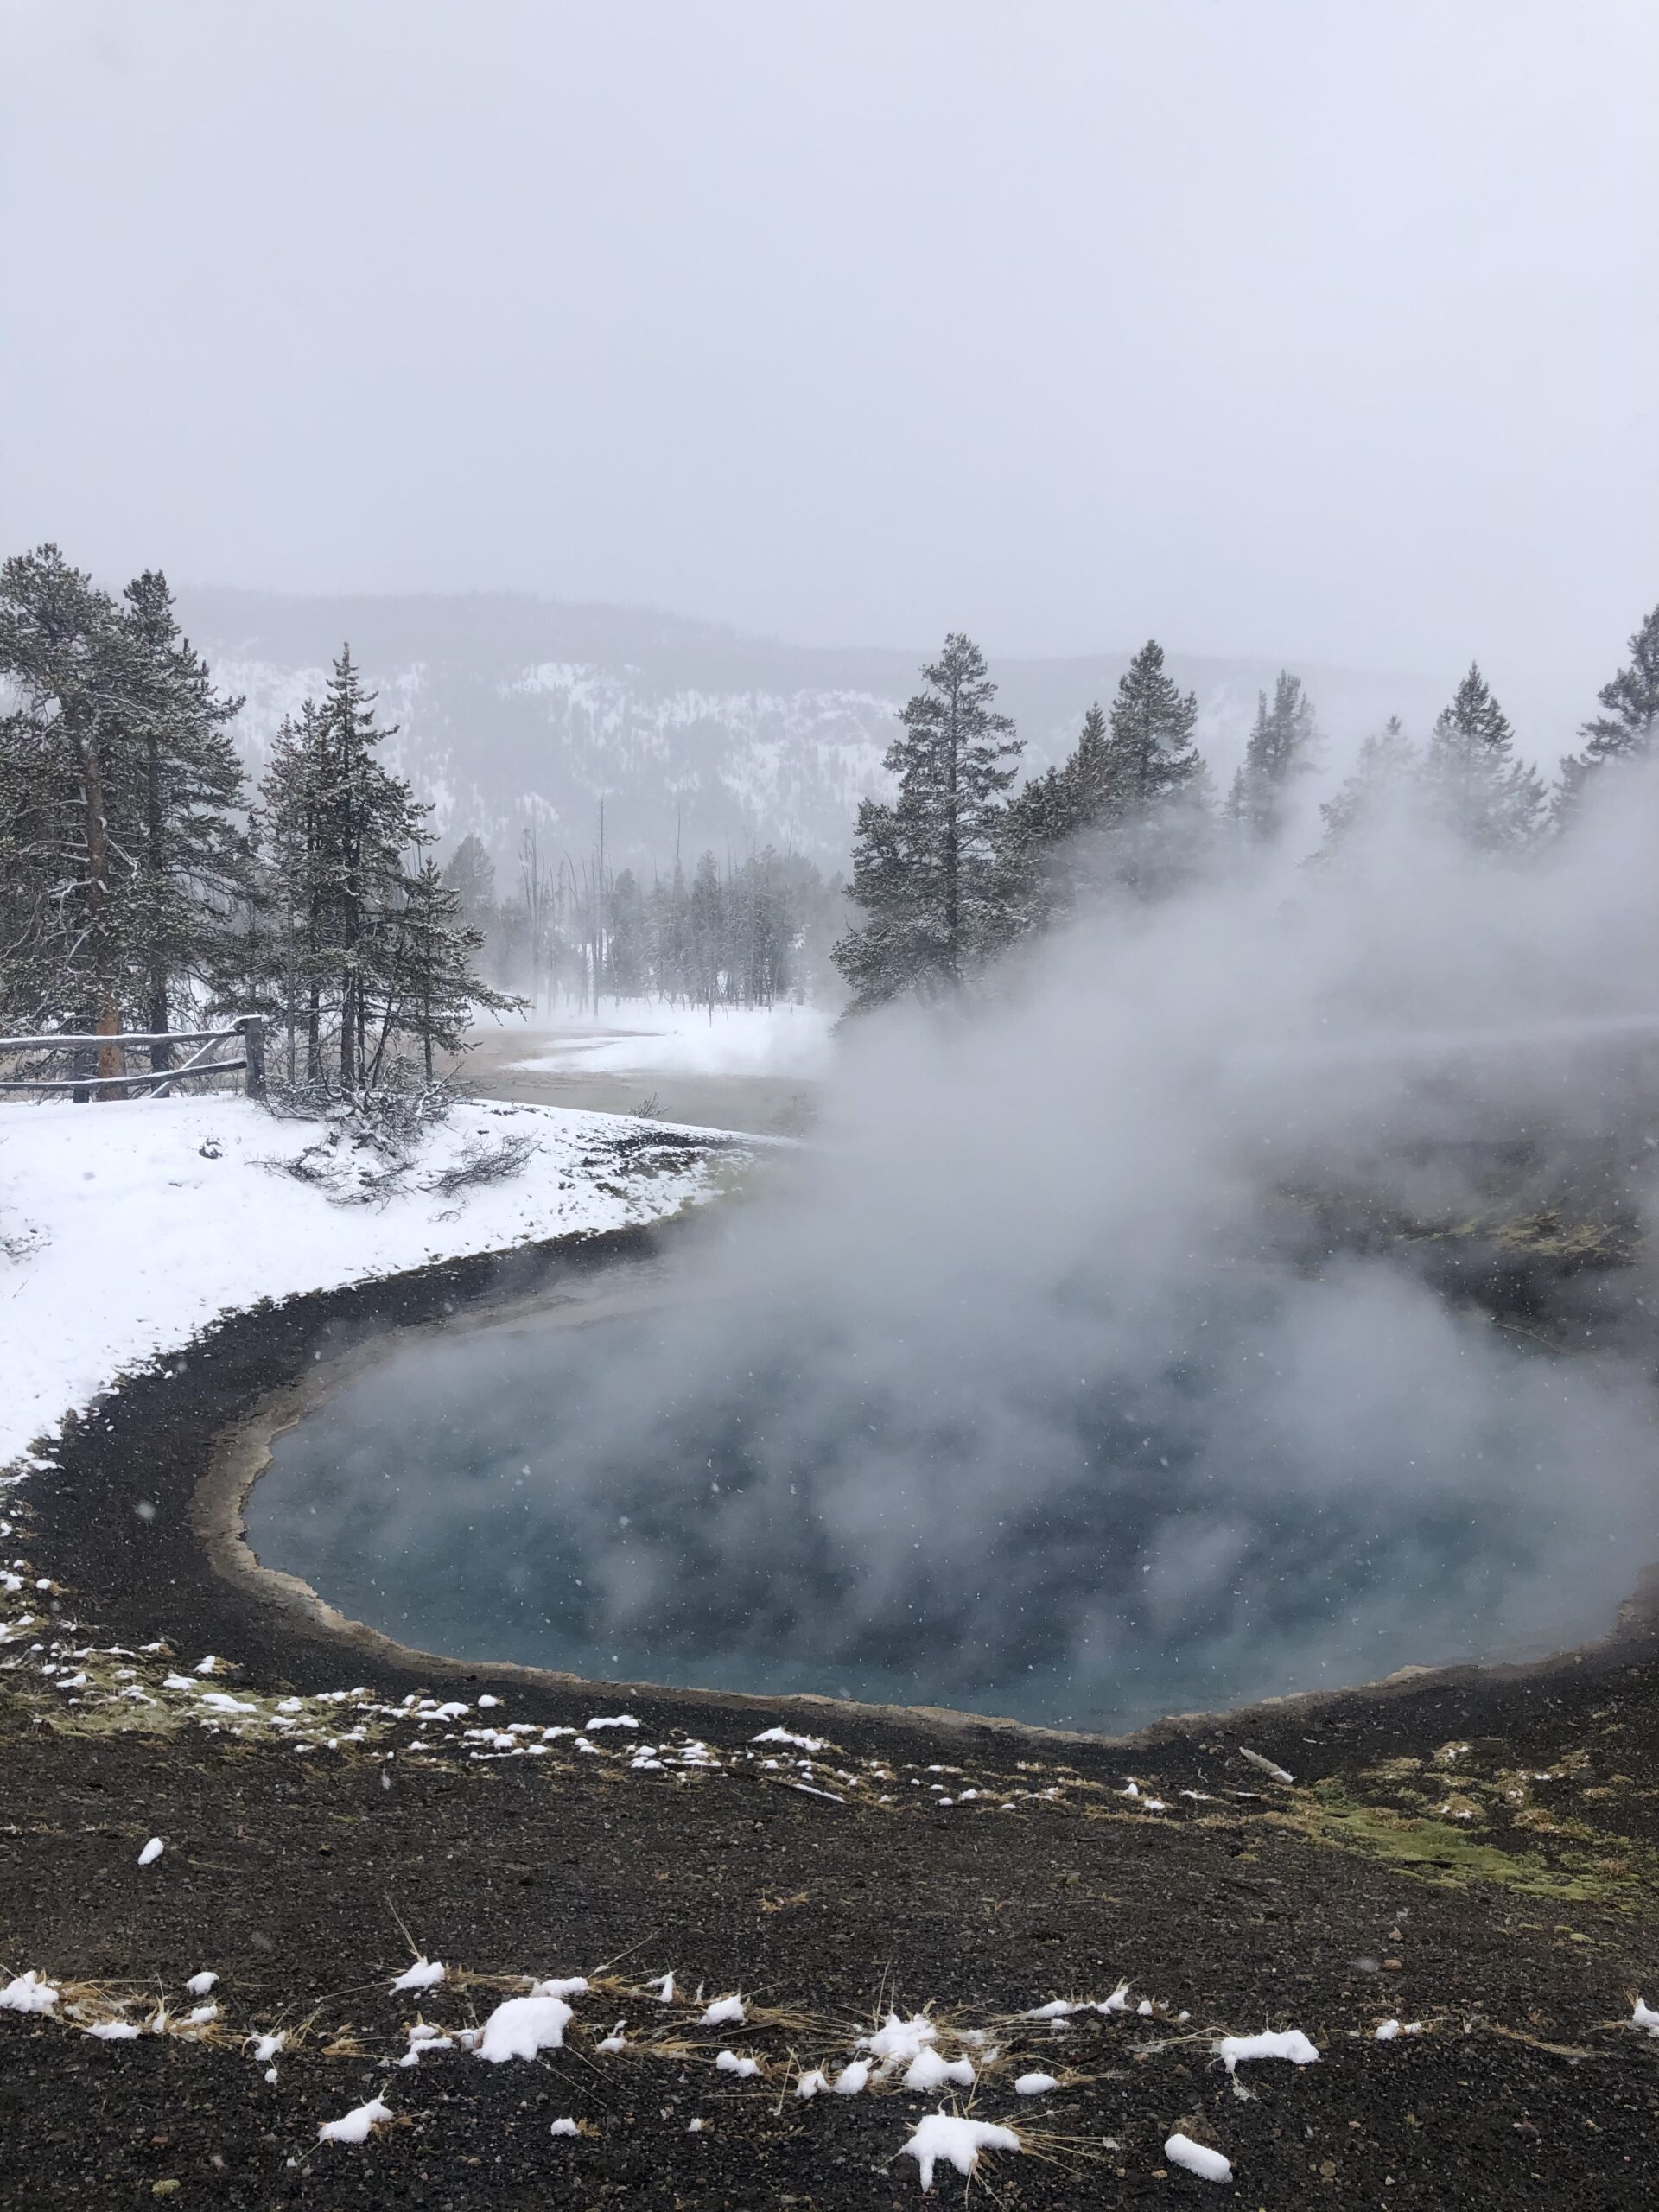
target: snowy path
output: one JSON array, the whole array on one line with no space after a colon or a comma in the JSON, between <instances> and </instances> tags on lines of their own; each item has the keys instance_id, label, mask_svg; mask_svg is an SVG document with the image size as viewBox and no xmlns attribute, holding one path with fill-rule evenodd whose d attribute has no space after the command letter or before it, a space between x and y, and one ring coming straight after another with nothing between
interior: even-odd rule
<instances>
[{"instance_id":1,"label":"snowy path","mask_svg":"<svg viewBox=\"0 0 1659 2212\"><path fill-rule=\"evenodd\" d=\"M282 1170L322 1135L316 1124L277 1121L240 1097L219 1096L92 1106L54 1104L0 1109L0 1466L13 1459L137 1363L181 1347L218 1315L256 1303L560 1236L590 1234L663 1218L718 1192L709 1160L674 1154L653 1176L616 1181L616 1139L640 1132L637 1120L521 1105L465 1102L427 1141L404 1189L384 1203L341 1204ZM451 1194L432 1186L444 1171L508 1135L531 1137L537 1152L511 1179Z\"/></svg>"}]
</instances>

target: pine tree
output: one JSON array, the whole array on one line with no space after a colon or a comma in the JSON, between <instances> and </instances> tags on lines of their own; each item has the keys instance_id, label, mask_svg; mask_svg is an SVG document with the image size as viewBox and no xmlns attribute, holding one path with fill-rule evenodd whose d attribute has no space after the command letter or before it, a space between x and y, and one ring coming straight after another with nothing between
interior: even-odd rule
<instances>
[{"instance_id":1,"label":"pine tree","mask_svg":"<svg viewBox=\"0 0 1659 2212\"><path fill-rule=\"evenodd\" d=\"M1018 935L1042 928L1060 914L1071 912L1102 877L1097 834L1116 819L1119 797L1112 778L1109 738L1106 716L1096 702L1087 709L1076 747L1068 759L1029 780L1009 804L1007 829L1003 838L1004 904Z\"/></svg>"},{"instance_id":2,"label":"pine tree","mask_svg":"<svg viewBox=\"0 0 1659 2212\"><path fill-rule=\"evenodd\" d=\"M342 1088L349 1090L365 1081L372 1065L371 1039L385 1033L398 988L401 912L406 887L401 856L416 841L428 809L416 801L408 784L385 769L375 750L393 732L375 727L373 694L366 693L346 647L335 664L322 703L308 702L280 734L262 790L272 894L284 923L283 970L290 983L289 1034L303 1013L308 1076L321 1077L330 1029Z\"/></svg>"},{"instance_id":3,"label":"pine tree","mask_svg":"<svg viewBox=\"0 0 1659 2212\"><path fill-rule=\"evenodd\" d=\"M613 879L608 895L607 982L618 1000L645 995L650 976L648 918L644 893L633 869L624 868Z\"/></svg>"},{"instance_id":4,"label":"pine tree","mask_svg":"<svg viewBox=\"0 0 1659 2212\"><path fill-rule=\"evenodd\" d=\"M1584 724L1586 759L1597 765L1611 760L1647 758L1659 741L1659 606L1656 606L1630 640L1630 664L1620 670L1599 694L1599 701L1606 712Z\"/></svg>"},{"instance_id":5,"label":"pine tree","mask_svg":"<svg viewBox=\"0 0 1659 2212\"><path fill-rule=\"evenodd\" d=\"M478 931L486 941L497 924L496 871L486 845L475 833L468 833L461 839L443 872L444 886L455 891L460 899L459 914L466 927Z\"/></svg>"},{"instance_id":6,"label":"pine tree","mask_svg":"<svg viewBox=\"0 0 1659 2212\"><path fill-rule=\"evenodd\" d=\"M132 925L143 952L144 1026L153 1033L167 1032L181 996L195 983L222 997L227 977L232 916L250 891L250 844L239 817L245 804L245 774L228 728L244 702L216 693L209 671L179 630L170 589L160 571L146 571L125 588L124 622L135 669L135 697L128 709L129 733L142 752L143 818L135 836ZM170 1066L169 1047L163 1042L149 1048L152 1068Z\"/></svg>"},{"instance_id":7,"label":"pine tree","mask_svg":"<svg viewBox=\"0 0 1659 2212\"><path fill-rule=\"evenodd\" d=\"M1495 854L1516 854L1535 841L1542 823L1548 796L1541 779L1530 766L1513 759L1513 730L1476 665L1472 664L1451 702L1437 718L1422 766L1421 785L1431 818L1477 850Z\"/></svg>"},{"instance_id":8,"label":"pine tree","mask_svg":"<svg viewBox=\"0 0 1659 2212\"><path fill-rule=\"evenodd\" d=\"M1588 739L1583 754L1565 759L1556 802L1557 819L1569 817L1588 778L1599 768L1616 761L1637 760L1650 757L1659 745L1659 606L1656 606L1629 641L1630 664L1619 670L1597 696L1605 712L1584 722L1580 734Z\"/></svg>"},{"instance_id":9,"label":"pine tree","mask_svg":"<svg viewBox=\"0 0 1659 2212\"><path fill-rule=\"evenodd\" d=\"M1361 747L1355 768L1331 799L1319 805L1325 834L1317 858L1325 861L1356 836L1364 836L1391 817L1402 816L1408 805L1419 766L1416 750L1404 733L1398 717L1391 717L1382 732L1367 735Z\"/></svg>"},{"instance_id":10,"label":"pine tree","mask_svg":"<svg viewBox=\"0 0 1659 2212\"><path fill-rule=\"evenodd\" d=\"M483 931L466 921L461 892L446 880L445 871L417 845L417 865L405 879L404 901L398 918L391 991L384 1011L380 1039L365 1075L371 1082L379 1072L386 1044L391 1037L410 1038L419 1045L426 1080L433 1079L435 1050L457 1058L469 1048L465 1033L476 1011L525 1011L527 1002L494 990L477 974L477 960L484 943Z\"/></svg>"},{"instance_id":11,"label":"pine tree","mask_svg":"<svg viewBox=\"0 0 1659 2212\"><path fill-rule=\"evenodd\" d=\"M706 850L696 863L686 913L687 992L693 1003L713 1008L721 995L725 916L722 891L714 853Z\"/></svg>"},{"instance_id":12,"label":"pine tree","mask_svg":"<svg viewBox=\"0 0 1659 2212\"><path fill-rule=\"evenodd\" d=\"M1164 671L1164 651L1152 639L1135 656L1120 682L1111 711L1109 738L1101 770L1116 810L1126 815L1145 814L1163 800L1180 792L1198 772L1200 761L1192 738L1198 711L1195 693L1182 694Z\"/></svg>"},{"instance_id":13,"label":"pine tree","mask_svg":"<svg viewBox=\"0 0 1659 2212\"><path fill-rule=\"evenodd\" d=\"M1104 798L1102 818L1109 828L1107 874L1141 897L1165 890L1192 871L1208 798L1207 772L1192 739L1198 710L1195 694L1183 693L1165 671L1163 650L1154 639L1147 641L1121 679L1110 713L1109 736L1099 771Z\"/></svg>"},{"instance_id":14,"label":"pine tree","mask_svg":"<svg viewBox=\"0 0 1659 2212\"><path fill-rule=\"evenodd\" d=\"M979 650L963 634L951 633L939 660L923 670L927 689L910 699L899 717L903 728L888 749L884 766L899 784L893 803L864 800L859 808L851 895L865 918L834 950L860 1011L912 988L926 996L955 994L968 974L1007 933L1006 870L1001 864L1001 842L1009 816L1004 800L1020 749L1011 720L991 708L995 691Z\"/></svg>"},{"instance_id":15,"label":"pine tree","mask_svg":"<svg viewBox=\"0 0 1659 2212\"><path fill-rule=\"evenodd\" d=\"M131 643L109 597L50 543L7 561L0 572L0 671L16 703L0 728L0 898L4 904L3 1001L9 1017L33 1028L48 1025L114 1035L134 1000L139 949L131 895L137 871L136 834L142 818L137 752L130 736L137 687ZM112 1049L98 1057L98 1074L118 1075L119 1054Z\"/></svg>"},{"instance_id":16,"label":"pine tree","mask_svg":"<svg viewBox=\"0 0 1659 2212\"><path fill-rule=\"evenodd\" d=\"M1243 842L1259 846L1272 843L1283 832L1294 781L1315 766L1318 739L1313 710L1299 678L1282 671L1276 680L1271 709L1264 693L1258 693L1258 711L1243 760L1236 774L1227 803L1226 816Z\"/></svg>"},{"instance_id":17,"label":"pine tree","mask_svg":"<svg viewBox=\"0 0 1659 2212\"><path fill-rule=\"evenodd\" d=\"M348 1090L364 1078L368 1042L378 1013L392 989L391 936L403 859L426 812L404 780L388 772L377 757L376 748L396 731L375 727L375 695L365 692L346 645L334 664L321 712L329 773L322 800L323 917L327 952L335 963L340 981L339 1059L341 1086Z\"/></svg>"}]
</instances>

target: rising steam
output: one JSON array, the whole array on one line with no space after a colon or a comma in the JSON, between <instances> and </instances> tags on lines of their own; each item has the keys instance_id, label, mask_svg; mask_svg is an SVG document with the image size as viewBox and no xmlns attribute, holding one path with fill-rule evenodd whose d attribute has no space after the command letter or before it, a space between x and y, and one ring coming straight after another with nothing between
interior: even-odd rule
<instances>
[{"instance_id":1,"label":"rising steam","mask_svg":"<svg viewBox=\"0 0 1659 2212\"><path fill-rule=\"evenodd\" d=\"M1659 772L1609 781L1573 836L1522 868L1490 868L1451 848L1380 835L1332 867L1211 884L1150 912L1103 908L996 981L970 1019L896 1011L850 1033L812 1146L672 1258L658 1303L630 1322L458 1344L446 1363L401 1362L332 1409L329 1469L396 1467L391 1484L312 1482L302 1491L331 1596L344 1552L402 1562L375 1615L413 1641L693 1682L837 1690L1109 1726L1175 1707L1370 1677L1404 1661L1540 1650L1603 1629L1655 1547L1659 1507L1645 1271L1585 1275L1561 1293L1573 1349L1459 1294L1455 1262L1518 1215L1613 1226L1649 1205L1659 1114ZM420 1433L448 1439L419 1480L397 1463Z\"/></svg>"}]
</instances>

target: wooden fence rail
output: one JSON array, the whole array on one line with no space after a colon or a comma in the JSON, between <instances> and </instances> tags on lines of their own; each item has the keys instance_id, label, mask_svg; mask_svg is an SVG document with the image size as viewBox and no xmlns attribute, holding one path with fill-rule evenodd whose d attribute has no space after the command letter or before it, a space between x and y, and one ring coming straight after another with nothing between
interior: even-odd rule
<instances>
[{"instance_id":1,"label":"wooden fence rail","mask_svg":"<svg viewBox=\"0 0 1659 2212\"><path fill-rule=\"evenodd\" d=\"M49 1057L118 1051L124 1058L127 1051L163 1045L198 1048L175 1066L130 1071L117 1076L95 1076L80 1071L58 1077L0 1077L0 1093L71 1093L79 1103L96 1095L163 1096L175 1083L238 1071L244 1074L244 1090L249 1096L264 1094L264 1024L259 1017L244 1017L215 1029L186 1033L117 1033L0 1039L0 1058L24 1054ZM210 1057L219 1046L240 1046L234 1057Z\"/></svg>"}]
</instances>

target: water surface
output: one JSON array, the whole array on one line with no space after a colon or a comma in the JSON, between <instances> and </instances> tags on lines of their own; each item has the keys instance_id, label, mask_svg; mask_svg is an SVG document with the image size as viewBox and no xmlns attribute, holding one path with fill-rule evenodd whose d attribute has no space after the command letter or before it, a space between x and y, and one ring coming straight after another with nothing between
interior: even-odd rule
<instances>
[{"instance_id":1,"label":"water surface","mask_svg":"<svg viewBox=\"0 0 1659 2212\"><path fill-rule=\"evenodd\" d=\"M1379 1370L1371 1403L1263 1417L1259 1373L1282 1330L1283 1285L1215 1301L1151 1370L1125 1372L1091 1314L1010 1360L987 1421L983 1343L840 1341L822 1312L651 1310L574 1324L568 1312L409 1340L283 1437L248 1505L249 1538L262 1561L302 1575L340 1609L413 1646L470 1659L512 1660L602 1678L953 1707L1068 1726L1119 1729L1164 1713L1376 1677L1403 1663L1535 1650L1600 1630L1631 1576L1629 1517L1539 1458L1530 1390L1561 1387L1544 1362L1516 1360L1517 1387L1461 1424L1412 1404L1408 1377ZM1587 1410L1580 1475L1604 1446Z\"/></svg>"}]
</instances>

